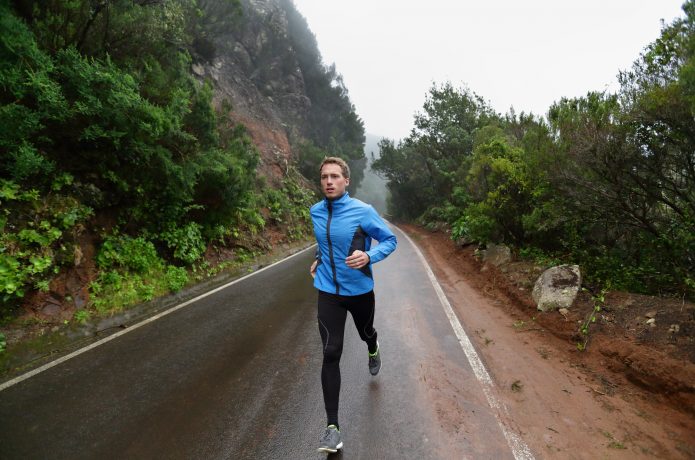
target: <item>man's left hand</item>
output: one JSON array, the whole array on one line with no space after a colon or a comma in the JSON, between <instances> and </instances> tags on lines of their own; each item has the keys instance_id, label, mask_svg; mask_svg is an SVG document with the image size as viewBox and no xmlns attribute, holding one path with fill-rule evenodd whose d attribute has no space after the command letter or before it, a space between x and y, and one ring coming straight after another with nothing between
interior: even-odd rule
<instances>
[{"instance_id":1,"label":"man's left hand","mask_svg":"<svg viewBox=\"0 0 695 460\"><path fill-rule=\"evenodd\" d=\"M359 250L355 250L348 258L347 256L346 262L347 266L354 269L358 269L363 267L369 263L370 259L368 255L364 252Z\"/></svg>"}]
</instances>

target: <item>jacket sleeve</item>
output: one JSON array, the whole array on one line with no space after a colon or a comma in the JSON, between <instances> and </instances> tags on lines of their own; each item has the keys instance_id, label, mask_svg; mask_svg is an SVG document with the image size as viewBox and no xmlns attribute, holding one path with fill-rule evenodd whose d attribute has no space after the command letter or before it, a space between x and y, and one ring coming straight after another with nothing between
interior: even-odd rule
<instances>
[{"instance_id":1,"label":"jacket sleeve","mask_svg":"<svg viewBox=\"0 0 695 460\"><path fill-rule=\"evenodd\" d=\"M379 244L371 248L367 253L370 258L370 263L374 264L384 259L396 249L397 243L397 239L395 235L372 206L368 206L367 214L362 226L367 235L379 242Z\"/></svg>"}]
</instances>

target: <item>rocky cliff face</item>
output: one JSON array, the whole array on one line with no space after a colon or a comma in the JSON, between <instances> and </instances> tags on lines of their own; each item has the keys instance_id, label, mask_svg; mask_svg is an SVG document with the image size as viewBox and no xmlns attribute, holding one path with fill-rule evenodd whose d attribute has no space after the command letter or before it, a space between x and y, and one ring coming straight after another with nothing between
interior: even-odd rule
<instances>
[{"instance_id":1,"label":"rocky cliff face","mask_svg":"<svg viewBox=\"0 0 695 460\"><path fill-rule=\"evenodd\" d=\"M194 65L193 71L198 77L211 79L214 84L216 105L221 108L231 102L230 119L245 126L261 154L260 173L271 179L283 176L292 156L290 140L301 137L311 103L305 92L304 80L296 54L289 43L287 4L282 0L242 0L243 16L236 27L227 34L217 40L217 56L211 63Z\"/></svg>"}]
</instances>

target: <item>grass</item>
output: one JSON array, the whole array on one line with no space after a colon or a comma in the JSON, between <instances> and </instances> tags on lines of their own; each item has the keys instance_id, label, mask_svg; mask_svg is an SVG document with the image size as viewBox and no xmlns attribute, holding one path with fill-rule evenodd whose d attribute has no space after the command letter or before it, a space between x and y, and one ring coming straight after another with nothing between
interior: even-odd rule
<instances>
[{"instance_id":1,"label":"grass","mask_svg":"<svg viewBox=\"0 0 695 460\"><path fill-rule=\"evenodd\" d=\"M479 330L475 330L476 335L482 339L484 340L484 345L488 345L495 342L494 341L494 340L484 335L486 331L484 330L486 329L481 329Z\"/></svg>"},{"instance_id":2,"label":"grass","mask_svg":"<svg viewBox=\"0 0 695 460\"><path fill-rule=\"evenodd\" d=\"M91 313L87 310L79 310L74 313L74 320L78 322L80 324L85 324L89 319L91 315Z\"/></svg>"},{"instance_id":3,"label":"grass","mask_svg":"<svg viewBox=\"0 0 695 460\"><path fill-rule=\"evenodd\" d=\"M602 434L610 441L608 445L608 448L621 450L623 449L627 449L627 447L621 442L615 439L611 433L606 431L602 431Z\"/></svg>"}]
</instances>

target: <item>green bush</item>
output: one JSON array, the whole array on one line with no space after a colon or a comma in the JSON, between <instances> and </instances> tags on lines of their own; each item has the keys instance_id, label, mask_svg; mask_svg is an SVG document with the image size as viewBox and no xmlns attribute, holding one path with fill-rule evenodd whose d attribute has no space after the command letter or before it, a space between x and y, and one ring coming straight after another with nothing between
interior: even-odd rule
<instances>
[{"instance_id":1,"label":"green bush","mask_svg":"<svg viewBox=\"0 0 695 460\"><path fill-rule=\"evenodd\" d=\"M173 254L175 258L189 265L193 263L201 257L206 249L206 245L202 237L201 231L202 227L198 224L194 223L189 223L182 227L170 227L167 231L160 233L160 238L166 243L168 248L173 250Z\"/></svg>"},{"instance_id":2,"label":"green bush","mask_svg":"<svg viewBox=\"0 0 695 460\"><path fill-rule=\"evenodd\" d=\"M108 270L118 269L122 269L136 273L146 273L154 269L158 269L163 266L163 262L158 255L153 243L147 240L143 237L132 238L127 236L110 236L106 238L99 251L96 258L97 264L100 269L104 270L105 276L114 276L118 272Z\"/></svg>"},{"instance_id":3,"label":"green bush","mask_svg":"<svg viewBox=\"0 0 695 460\"><path fill-rule=\"evenodd\" d=\"M51 178L69 171L80 189L96 197L92 204L113 213L131 228L143 228L156 234L171 225L195 221L207 228L235 223L238 210L246 206L254 182L257 153L241 128L221 126L213 109L211 85L198 83L190 74L191 57L184 50L188 41L201 30L203 18L210 11L179 2L141 4L117 3L110 6L107 22L103 10L94 11L94 17L87 17L83 2L34 6L29 25L18 19L5 3L1 4L0 39L0 96L5 103L0 108L0 171L19 185L36 187L42 193L50 187ZM106 37L122 40L117 48L100 49ZM105 36L92 40L80 41L97 30L104 30ZM148 40L131 41L128 32ZM236 8L223 8L229 14L235 15ZM84 37L75 30L87 26ZM56 23L64 24L65 28L55 28ZM229 22L230 17L217 20Z\"/></svg>"},{"instance_id":4,"label":"green bush","mask_svg":"<svg viewBox=\"0 0 695 460\"><path fill-rule=\"evenodd\" d=\"M290 239L298 239L307 235L310 229L310 217L309 208L316 200L315 195L309 190L302 187L299 178L299 173L294 168L290 168L288 175L283 178L280 189L268 187L263 189L258 205L268 210L271 221L277 224L283 224Z\"/></svg>"},{"instance_id":5,"label":"green bush","mask_svg":"<svg viewBox=\"0 0 695 460\"><path fill-rule=\"evenodd\" d=\"M86 324L89 319L90 319L91 315L91 313L87 310L77 310L74 314L73 316L74 320L80 324Z\"/></svg>"},{"instance_id":6,"label":"green bush","mask_svg":"<svg viewBox=\"0 0 695 460\"><path fill-rule=\"evenodd\" d=\"M4 253L0 253L0 292L3 296L3 302L6 302L15 297L24 297L25 284L27 281L28 273L20 267L20 263L16 258L11 257Z\"/></svg>"},{"instance_id":7,"label":"green bush","mask_svg":"<svg viewBox=\"0 0 695 460\"><path fill-rule=\"evenodd\" d=\"M519 256L523 259L530 260L539 265L543 267L547 267L561 264L561 260L554 257L550 254L546 253L540 249L532 246L527 246L519 250Z\"/></svg>"},{"instance_id":8,"label":"green bush","mask_svg":"<svg viewBox=\"0 0 695 460\"><path fill-rule=\"evenodd\" d=\"M68 263L69 258L61 262L57 256L75 237L84 222L92 213L91 209L81 204L74 198L65 194L63 188L71 183L71 176L60 176L53 181L51 192L43 194L34 189L28 190L13 181L0 179L0 203L2 207L0 214L0 297L3 305L7 306L23 297L26 291L37 286L47 290L50 277L59 270L59 263Z\"/></svg>"},{"instance_id":9,"label":"green bush","mask_svg":"<svg viewBox=\"0 0 695 460\"><path fill-rule=\"evenodd\" d=\"M168 265L166 273L166 279L169 290L173 292L177 292L184 288L188 281L188 274L185 268Z\"/></svg>"}]
</instances>

